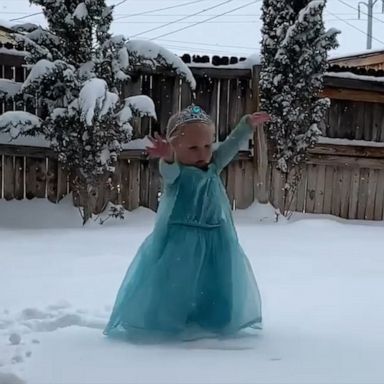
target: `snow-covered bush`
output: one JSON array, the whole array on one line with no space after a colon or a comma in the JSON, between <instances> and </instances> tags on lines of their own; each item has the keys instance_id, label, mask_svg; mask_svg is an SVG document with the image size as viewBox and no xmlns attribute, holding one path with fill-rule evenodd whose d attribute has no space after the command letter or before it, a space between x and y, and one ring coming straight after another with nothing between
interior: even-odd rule
<instances>
[{"instance_id":1,"label":"snow-covered bush","mask_svg":"<svg viewBox=\"0 0 384 384\"><path fill-rule=\"evenodd\" d=\"M272 122L268 124L268 134L274 148L274 156L281 171L286 172L302 163L304 159L308 148L316 143L321 133L319 125L324 119L327 110L329 106L329 100L319 96L323 86L323 76L327 68L327 57L328 51L336 47L337 43L336 37L339 32L334 29L324 30L323 13L327 0L264 0L263 6L262 53L262 68L260 76L261 100L262 108L270 113L273 117Z\"/></svg>"},{"instance_id":2,"label":"snow-covered bush","mask_svg":"<svg viewBox=\"0 0 384 384\"><path fill-rule=\"evenodd\" d=\"M112 18L113 6L107 6L105 0L30 0L33 4L42 6L48 25L48 30L32 24L14 26L15 38L30 53L25 57L30 72L23 85L7 81L0 82L0 98L12 94L22 93L24 99L36 95L39 119L33 120L26 115L7 115L2 120L2 129L23 134L40 133L52 143L52 147L58 154L59 160L69 167L79 172L79 188L91 199L83 198L82 202L93 200L98 188L105 178L106 173L113 171L119 153L123 145L131 139L132 129L130 122L134 116L145 116L156 117L154 105L151 99L145 95L132 96L124 100L120 97L122 88L129 86L131 77L143 67L172 69L194 87L194 79L188 67L174 54L152 43L126 40L123 36L112 36L109 31ZM92 205L84 207L84 221L88 220L93 209ZM17 121L9 121L14 116Z\"/></svg>"}]
</instances>

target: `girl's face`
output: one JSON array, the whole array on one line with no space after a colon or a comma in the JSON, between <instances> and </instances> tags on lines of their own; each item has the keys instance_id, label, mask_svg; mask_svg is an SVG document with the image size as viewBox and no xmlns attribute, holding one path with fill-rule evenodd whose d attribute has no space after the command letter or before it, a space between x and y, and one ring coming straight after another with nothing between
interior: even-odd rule
<instances>
[{"instance_id":1,"label":"girl's face","mask_svg":"<svg viewBox=\"0 0 384 384\"><path fill-rule=\"evenodd\" d=\"M211 161L212 157L212 145L214 141L214 129L213 125L209 125L202 123L196 122L186 124L180 127L178 133L172 141L172 145L177 159L180 163L201 168L206 168Z\"/></svg>"}]
</instances>

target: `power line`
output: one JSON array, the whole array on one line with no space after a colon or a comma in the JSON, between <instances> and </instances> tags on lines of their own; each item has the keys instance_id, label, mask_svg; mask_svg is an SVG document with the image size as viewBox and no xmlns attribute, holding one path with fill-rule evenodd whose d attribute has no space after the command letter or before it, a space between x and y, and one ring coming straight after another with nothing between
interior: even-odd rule
<instances>
[{"instance_id":1,"label":"power line","mask_svg":"<svg viewBox=\"0 0 384 384\"><path fill-rule=\"evenodd\" d=\"M204 1L207 0L196 0L194 1L188 2L168 7L150 10L145 11L138 13L132 14L120 13L116 13L116 16L119 16L119 19L122 18L134 17L148 14L152 17L165 17L176 16L178 17L183 16L187 16L187 14L176 14L172 13L158 14L151 14L162 10L166 10L170 9L177 8ZM262 14L254 14L248 13L250 14L241 14L227 15L227 17L260 17ZM15 11L17 12L7 11L2 11L2 14L17 15L29 15L29 12L23 12ZM334 14L341 16L348 16L355 15L355 12L338 12ZM206 14L203 16L217 16L217 14ZM374 12L374 15L381 15L381 12Z\"/></svg>"},{"instance_id":2,"label":"power line","mask_svg":"<svg viewBox=\"0 0 384 384\"><path fill-rule=\"evenodd\" d=\"M343 19L339 17L331 12L327 10L326 11L326 12L335 17L340 21L341 21L358 31L367 36L367 33L354 25ZM384 41L382 41L372 36L372 39L384 45Z\"/></svg>"},{"instance_id":3,"label":"power line","mask_svg":"<svg viewBox=\"0 0 384 384\"><path fill-rule=\"evenodd\" d=\"M117 7L121 5L127 1L129 0L123 0L118 3L111 6L113 7Z\"/></svg>"},{"instance_id":4,"label":"power line","mask_svg":"<svg viewBox=\"0 0 384 384\"><path fill-rule=\"evenodd\" d=\"M179 4L168 7L158 8L129 15L122 16L121 19L127 17L132 17L146 15L155 12L165 11L171 9L177 8L184 7L188 5L200 3L206 0L197 0L193 1L190 1L186 3ZM26 19L30 17L43 14L43 12L38 12L30 14L24 12L19 14L25 14L26 16L14 18L15 19L10 19L10 21L14 21L19 20ZM128 0L125 0L112 6L115 8L121 5L127 1ZM15 13L9 12L9 14L16 14L16 11ZM118 18L114 20L120 20L120 18ZM116 15L119 16L119 14ZM173 15L168 15L171 16Z\"/></svg>"},{"instance_id":5,"label":"power line","mask_svg":"<svg viewBox=\"0 0 384 384\"><path fill-rule=\"evenodd\" d=\"M173 9L182 7L187 6L193 4L199 3L206 0L194 0L196 1L192 1L176 5L172 6L155 9L144 11L139 13L131 14L123 14L118 18L113 20L117 20L130 17L134 17L143 15L150 14L155 12L159 12L165 10ZM174 16L186 16L184 15L171 15Z\"/></svg>"},{"instance_id":6,"label":"power line","mask_svg":"<svg viewBox=\"0 0 384 384\"><path fill-rule=\"evenodd\" d=\"M231 2L234 0L226 0L222 2L211 7L207 8L195 13L175 20L164 24L158 27L155 27L145 31L136 34L130 37L135 37L140 36L147 33L169 26L184 20L191 17L201 14L209 10L220 7L220 6Z\"/></svg>"},{"instance_id":7,"label":"power line","mask_svg":"<svg viewBox=\"0 0 384 384\"><path fill-rule=\"evenodd\" d=\"M182 53L187 53L191 55L195 53L199 53L216 54L224 54L229 55L228 50L217 50L209 48L190 47L186 46L176 45L166 44L162 44L163 47L181 50L185 52ZM249 55L249 53L244 53L245 56ZM236 53L239 54L239 52Z\"/></svg>"},{"instance_id":8,"label":"power line","mask_svg":"<svg viewBox=\"0 0 384 384\"><path fill-rule=\"evenodd\" d=\"M260 23L260 21L256 20L240 20L236 21L230 20L229 21L225 20L223 21L217 21L205 22L205 24L252 24L256 25ZM152 24L163 24L163 22L159 21L151 21L145 20L147 21L117 21L113 23L118 24L125 24L134 25L134 24L138 25L145 24L145 25ZM175 24L194 24L197 22L193 21L185 21L183 22L179 22ZM361 21L355 18L348 18L342 20L351 21ZM326 19L325 21L329 22L334 21L339 21L339 19Z\"/></svg>"},{"instance_id":9,"label":"power line","mask_svg":"<svg viewBox=\"0 0 384 384\"><path fill-rule=\"evenodd\" d=\"M21 17L10 19L10 21L15 21L24 19L34 16L39 15L44 13L42 12L37 12L32 14L31 14Z\"/></svg>"},{"instance_id":10,"label":"power line","mask_svg":"<svg viewBox=\"0 0 384 384\"><path fill-rule=\"evenodd\" d=\"M190 45L190 44L202 46L222 47L225 48L237 48L250 50L254 50L257 48L252 47L232 45L228 45L212 44L198 42L194 42L175 40L163 39L159 39L159 41L169 42L173 43L177 43L186 44Z\"/></svg>"},{"instance_id":11,"label":"power line","mask_svg":"<svg viewBox=\"0 0 384 384\"><path fill-rule=\"evenodd\" d=\"M159 39L163 37L167 36L192 27L199 25L223 16L229 13L235 12L237 10L242 9L252 4L259 2L263 0L255 0L250 2L236 8L234 8L228 11L218 15L214 16L202 21L197 22L191 25L186 26L170 32L166 33L163 34L150 39L151 40Z\"/></svg>"}]
</instances>

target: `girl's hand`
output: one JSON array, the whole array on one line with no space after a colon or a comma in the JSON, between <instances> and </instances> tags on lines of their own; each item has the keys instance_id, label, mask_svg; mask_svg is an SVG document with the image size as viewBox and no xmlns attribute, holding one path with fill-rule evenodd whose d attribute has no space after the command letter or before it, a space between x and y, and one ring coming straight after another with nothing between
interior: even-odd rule
<instances>
[{"instance_id":1,"label":"girl's hand","mask_svg":"<svg viewBox=\"0 0 384 384\"><path fill-rule=\"evenodd\" d=\"M152 145L151 147L146 147L146 150L150 157L155 158L161 158L168 162L173 162L174 158L173 150L169 142L161 137L156 131L154 137L150 136L148 136L149 140L151 141Z\"/></svg>"},{"instance_id":2,"label":"girl's hand","mask_svg":"<svg viewBox=\"0 0 384 384\"><path fill-rule=\"evenodd\" d=\"M271 121L271 116L265 112L256 112L250 115L249 116L248 121L250 125L254 128L256 128L260 125L267 122Z\"/></svg>"}]
</instances>

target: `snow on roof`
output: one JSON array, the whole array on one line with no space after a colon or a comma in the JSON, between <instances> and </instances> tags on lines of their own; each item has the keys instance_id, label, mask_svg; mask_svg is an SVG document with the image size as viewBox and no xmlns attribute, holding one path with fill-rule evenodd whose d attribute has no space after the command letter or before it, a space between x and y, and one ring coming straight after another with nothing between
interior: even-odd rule
<instances>
[{"instance_id":1,"label":"snow on roof","mask_svg":"<svg viewBox=\"0 0 384 384\"><path fill-rule=\"evenodd\" d=\"M365 56L369 56L379 54L384 54L384 48L379 48L381 49L374 49L358 51L352 53L339 55L341 54L334 54L329 56L329 60L331 61L336 60L349 59L357 57Z\"/></svg>"},{"instance_id":2,"label":"snow on roof","mask_svg":"<svg viewBox=\"0 0 384 384\"><path fill-rule=\"evenodd\" d=\"M0 20L0 28L11 30L12 26L12 24L8 21L1 19Z\"/></svg>"},{"instance_id":3,"label":"snow on roof","mask_svg":"<svg viewBox=\"0 0 384 384\"><path fill-rule=\"evenodd\" d=\"M20 135L24 134L30 130L39 127L41 123L41 121L37 116L25 111L8 111L0 115L0 131L5 133L9 133L11 139L16 138Z\"/></svg>"},{"instance_id":4,"label":"snow on roof","mask_svg":"<svg viewBox=\"0 0 384 384\"><path fill-rule=\"evenodd\" d=\"M0 50L0 54L3 54L17 56L23 56L23 57L28 55L28 52L24 51L17 50L13 48L9 49L4 47L1 47Z\"/></svg>"},{"instance_id":5,"label":"snow on roof","mask_svg":"<svg viewBox=\"0 0 384 384\"><path fill-rule=\"evenodd\" d=\"M349 72L326 72L325 76L333 77L344 78L360 80L371 81L379 82L384 83L384 77L379 77L364 75L360 75Z\"/></svg>"}]
</instances>

